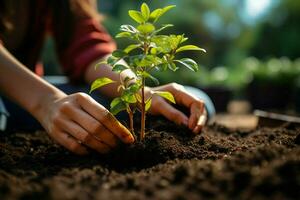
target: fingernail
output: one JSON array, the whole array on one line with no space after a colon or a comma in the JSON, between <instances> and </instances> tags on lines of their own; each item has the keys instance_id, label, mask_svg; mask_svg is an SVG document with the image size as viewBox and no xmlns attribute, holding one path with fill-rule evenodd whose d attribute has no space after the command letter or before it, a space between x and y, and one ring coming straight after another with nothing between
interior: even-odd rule
<instances>
[{"instance_id":1,"label":"fingernail","mask_svg":"<svg viewBox=\"0 0 300 200\"><path fill-rule=\"evenodd\" d=\"M200 126L196 126L193 130L194 135L195 134L198 134L201 130L202 127Z\"/></svg>"},{"instance_id":2,"label":"fingernail","mask_svg":"<svg viewBox=\"0 0 300 200\"><path fill-rule=\"evenodd\" d=\"M125 141L126 139L126 143L130 144L134 142L135 140L132 134L129 132L126 136Z\"/></svg>"},{"instance_id":3,"label":"fingernail","mask_svg":"<svg viewBox=\"0 0 300 200\"><path fill-rule=\"evenodd\" d=\"M133 143L135 140L135 139L131 133L128 137L128 141L129 143Z\"/></svg>"}]
</instances>

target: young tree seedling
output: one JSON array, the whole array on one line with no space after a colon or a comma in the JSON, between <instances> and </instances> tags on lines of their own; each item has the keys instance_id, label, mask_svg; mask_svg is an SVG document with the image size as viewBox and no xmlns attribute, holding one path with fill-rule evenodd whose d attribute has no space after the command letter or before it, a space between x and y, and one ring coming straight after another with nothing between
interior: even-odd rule
<instances>
[{"instance_id":1,"label":"young tree seedling","mask_svg":"<svg viewBox=\"0 0 300 200\"><path fill-rule=\"evenodd\" d=\"M130 124L130 129L134 135L133 116L136 110L141 111L141 128L139 140L143 140L145 136L145 125L146 113L151 106L152 99L153 95L158 95L175 104L175 100L173 96L170 92L162 91L153 91L151 95L146 97L145 92L145 80L150 79L157 85L159 84L157 79L151 75L152 70L164 71L168 69L175 71L182 65L195 72L199 69L196 62L189 58L183 58L179 59L175 56L181 52L190 50L201 51L205 52L205 50L194 45L183 45L189 39L182 35L165 35L160 33L165 29L173 26L172 24L158 25L158 21L166 12L175 7L175 5L172 5L156 9L151 12L147 4L143 3L141 6L140 11L136 10L129 10L128 14L133 19L136 24L132 25L127 24L120 27L121 32L116 35L116 38L124 38L130 40L130 45L123 49L115 50L109 58L104 62L98 63L96 67L106 64L110 65L113 71L120 74L125 70L130 70L135 74L135 78L127 77L119 82L121 82L117 90L122 94L114 99L113 99L110 105L110 111L115 115L121 111L126 110L129 116ZM92 83L90 92L114 81L106 77L102 77L97 79ZM123 64L122 60L126 61L127 64Z\"/></svg>"}]
</instances>

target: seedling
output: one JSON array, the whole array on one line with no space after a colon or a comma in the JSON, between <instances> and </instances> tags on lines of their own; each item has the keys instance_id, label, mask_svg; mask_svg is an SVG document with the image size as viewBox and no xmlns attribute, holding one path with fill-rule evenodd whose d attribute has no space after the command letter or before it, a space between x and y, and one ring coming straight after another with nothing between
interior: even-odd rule
<instances>
[{"instance_id":1,"label":"seedling","mask_svg":"<svg viewBox=\"0 0 300 200\"><path fill-rule=\"evenodd\" d=\"M205 52L205 50L194 45L182 45L189 39L182 35L164 35L160 33L165 29L174 26L171 24L167 24L160 26L157 23L160 17L162 17L166 12L175 7L175 5L172 5L156 9L151 12L147 4L143 3L139 11L135 10L129 10L129 15L134 21L136 25L120 25L121 32L116 35L116 38L124 38L130 40L130 45L123 49L115 50L109 58L104 62L98 63L96 67L100 66L105 63L111 66L113 71L120 74L125 70L130 70L135 74L134 78L127 77L119 82L121 82L117 90L122 94L111 101L110 107L110 111L115 115L121 111L126 110L129 116L130 124L130 129L134 135L133 116L136 110L141 111L141 123L140 140L143 140L145 136L145 125L146 113L151 106L152 99L153 95L158 95L175 104L175 100L173 96L170 92L162 91L154 91L147 97L145 93L145 80L150 79L157 85L159 84L158 80L150 74L153 70L164 71L168 69L176 71L179 66L184 66L193 71L198 71L198 64L193 60L189 58L183 58L179 59L175 56L181 52L191 50L201 51ZM115 81L103 76L94 81L91 86L91 92L96 89ZM120 60L125 60L127 64L121 64Z\"/></svg>"}]
</instances>

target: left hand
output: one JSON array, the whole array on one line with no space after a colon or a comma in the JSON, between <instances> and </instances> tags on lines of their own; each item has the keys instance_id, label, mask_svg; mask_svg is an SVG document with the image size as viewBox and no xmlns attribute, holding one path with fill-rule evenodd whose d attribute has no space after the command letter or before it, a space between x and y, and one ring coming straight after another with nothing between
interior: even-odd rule
<instances>
[{"instance_id":1,"label":"left hand","mask_svg":"<svg viewBox=\"0 0 300 200\"><path fill-rule=\"evenodd\" d=\"M207 120L207 113L204 102L186 91L182 85L175 83L171 83L169 84L152 88L147 88L146 93L151 93L151 91L167 91L173 94L174 98L175 98L176 104L181 105L187 107L190 111L190 116L186 116L183 112L175 108L164 99L157 95L153 95L152 100L151 108L149 109L149 113L154 115L158 115L160 114L164 116L171 121L176 123L185 125L196 134L200 133Z\"/></svg>"}]
</instances>

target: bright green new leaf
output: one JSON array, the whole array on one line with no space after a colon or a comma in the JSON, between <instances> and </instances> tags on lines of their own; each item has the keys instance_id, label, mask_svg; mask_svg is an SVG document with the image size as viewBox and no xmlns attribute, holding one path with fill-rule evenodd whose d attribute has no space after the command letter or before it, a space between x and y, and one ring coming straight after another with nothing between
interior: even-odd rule
<instances>
[{"instance_id":1,"label":"bright green new leaf","mask_svg":"<svg viewBox=\"0 0 300 200\"><path fill-rule=\"evenodd\" d=\"M154 22L155 22L164 14L171 9L177 6L173 5L169 5L171 6L167 6L161 9L157 9L153 11L150 15L150 19Z\"/></svg>"},{"instance_id":2,"label":"bright green new leaf","mask_svg":"<svg viewBox=\"0 0 300 200\"><path fill-rule=\"evenodd\" d=\"M103 78L99 78L94 81L91 86L90 93L96 89L97 89L105 85L115 82L115 81L112 80L108 78L104 77Z\"/></svg>"},{"instance_id":3,"label":"bright green new leaf","mask_svg":"<svg viewBox=\"0 0 300 200\"><path fill-rule=\"evenodd\" d=\"M157 20L159 17L162 11L162 9L158 8L160 9L155 9L154 11L150 13L150 15L149 19L154 22L157 21Z\"/></svg>"},{"instance_id":4,"label":"bright green new leaf","mask_svg":"<svg viewBox=\"0 0 300 200\"><path fill-rule=\"evenodd\" d=\"M171 9L176 7L176 5L171 5L164 7L162 10L161 16L162 15L167 12Z\"/></svg>"},{"instance_id":5,"label":"bright green new leaf","mask_svg":"<svg viewBox=\"0 0 300 200\"><path fill-rule=\"evenodd\" d=\"M118 72L119 73L127 69L129 69L129 67L125 65L119 64L117 64L113 66L112 71Z\"/></svg>"},{"instance_id":6,"label":"bright green new leaf","mask_svg":"<svg viewBox=\"0 0 300 200\"><path fill-rule=\"evenodd\" d=\"M152 100L151 96L146 102L145 106L145 110L146 112L150 109L152 101Z\"/></svg>"},{"instance_id":7,"label":"bright green new leaf","mask_svg":"<svg viewBox=\"0 0 300 200\"><path fill-rule=\"evenodd\" d=\"M122 101L120 97L117 97L113 99L110 104L110 107L114 107L115 106Z\"/></svg>"},{"instance_id":8,"label":"bright green new leaf","mask_svg":"<svg viewBox=\"0 0 300 200\"><path fill-rule=\"evenodd\" d=\"M129 10L129 11L128 13L130 17L138 23L140 23L140 24L145 22L146 21L141 12L134 10Z\"/></svg>"},{"instance_id":9,"label":"bright green new leaf","mask_svg":"<svg viewBox=\"0 0 300 200\"><path fill-rule=\"evenodd\" d=\"M198 71L198 64L193 60L189 58L185 58L178 60L174 60L174 62L177 62L181 64L191 70L195 72Z\"/></svg>"},{"instance_id":10,"label":"bright green new leaf","mask_svg":"<svg viewBox=\"0 0 300 200\"><path fill-rule=\"evenodd\" d=\"M131 51L140 47L142 45L140 44L132 44L128 46L124 49L124 52L128 53L127 54L131 52Z\"/></svg>"},{"instance_id":11,"label":"bright green new leaf","mask_svg":"<svg viewBox=\"0 0 300 200\"><path fill-rule=\"evenodd\" d=\"M146 24L142 24L137 27L137 31L138 29L141 33L146 34L152 33L155 29L154 25L150 23L144 23Z\"/></svg>"},{"instance_id":12,"label":"bright green new leaf","mask_svg":"<svg viewBox=\"0 0 300 200\"><path fill-rule=\"evenodd\" d=\"M132 36L130 32L121 32L119 33L114 37L119 38L127 38Z\"/></svg>"},{"instance_id":13,"label":"bright green new leaf","mask_svg":"<svg viewBox=\"0 0 300 200\"><path fill-rule=\"evenodd\" d=\"M146 22L149 18L150 14L150 10L147 4L145 3L144 2L141 6L141 13L145 20Z\"/></svg>"},{"instance_id":14,"label":"bright green new leaf","mask_svg":"<svg viewBox=\"0 0 300 200\"><path fill-rule=\"evenodd\" d=\"M114 115L115 115L122 111L127 109L127 106L125 102L123 102L121 98L118 97L116 98L111 102L110 107L110 112Z\"/></svg>"},{"instance_id":15,"label":"bright green new leaf","mask_svg":"<svg viewBox=\"0 0 300 200\"><path fill-rule=\"evenodd\" d=\"M164 91L154 91L154 94L156 94L166 99L175 104L176 104L174 97L170 92Z\"/></svg>"},{"instance_id":16,"label":"bright green new leaf","mask_svg":"<svg viewBox=\"0 0 300 200\"><path fill-rule=\"evenodd\" d=\"M125 94L121 97L123 101L127 102L128 103L136 103L137 101L134 94L130 93L127 93Z\"/></svg>"},{"instance_id":17,"label":"bright green new leaf","mask_svg":"<svg viewBox=\"0 0 300 200\"><path fill-rule=\"evenodd\" d=\"M186 46L179 47L176 51L176 53L184 51L192 50L196 50L206 52L206 50L202 48L200 48L194 45L184 45Z\"/></svg>"}]
</instances>

